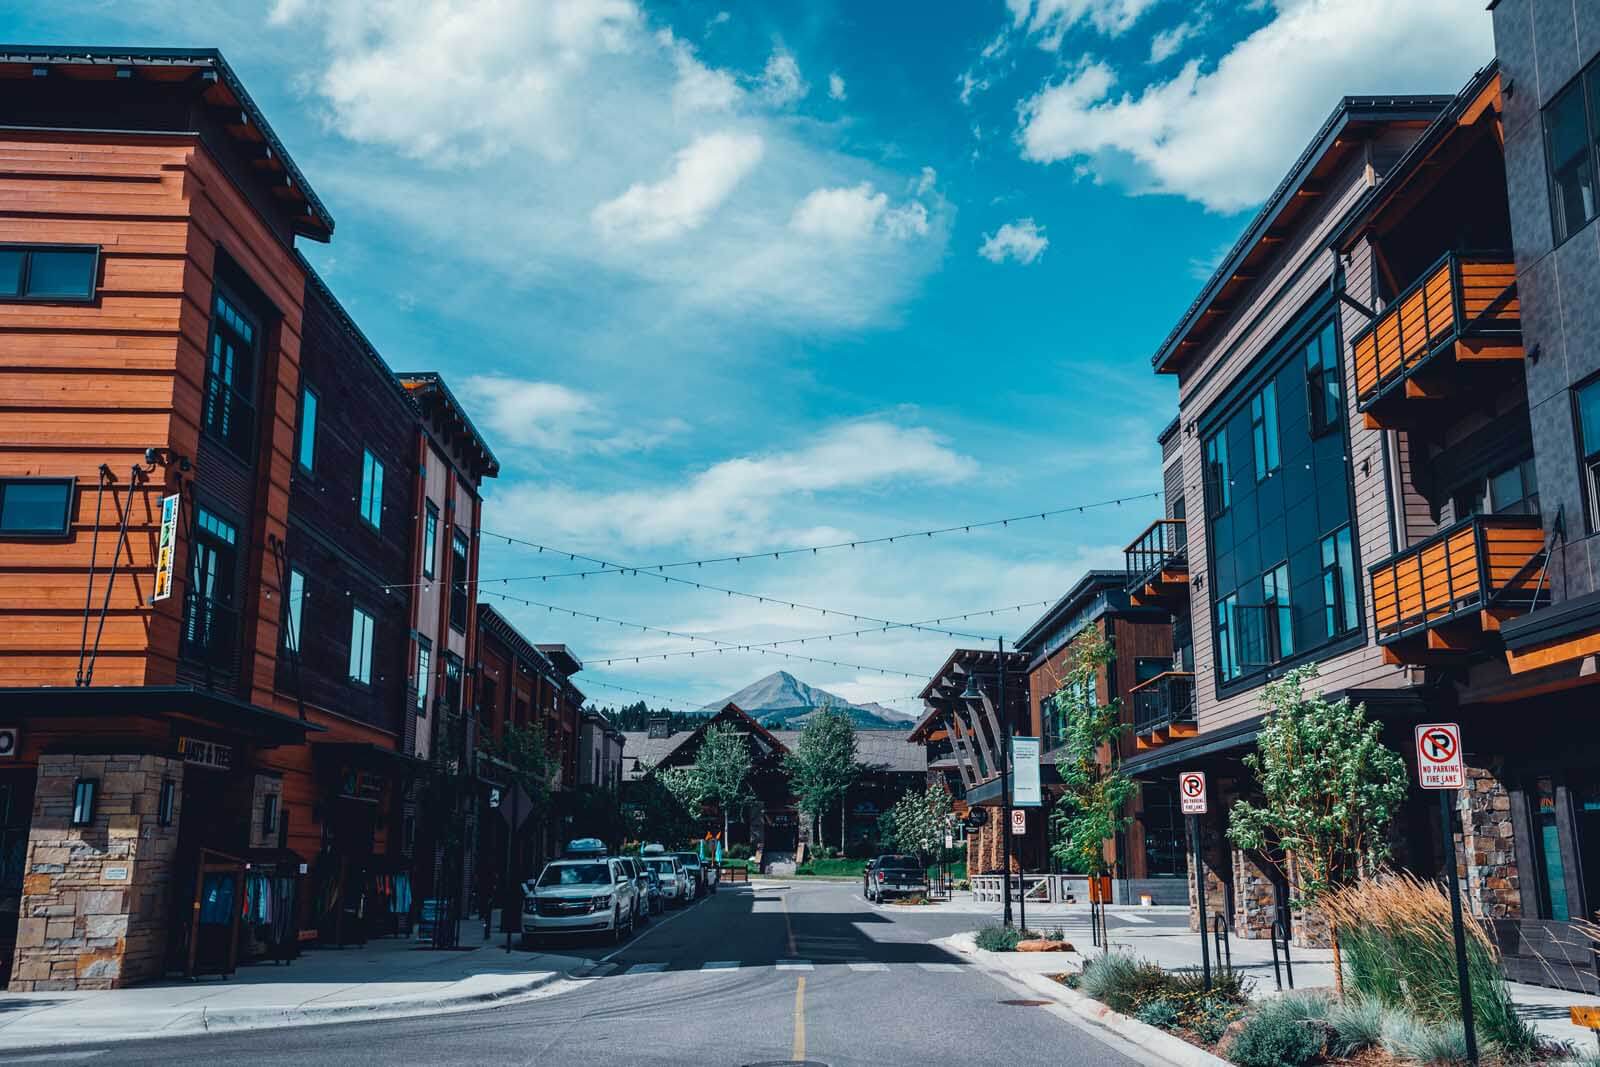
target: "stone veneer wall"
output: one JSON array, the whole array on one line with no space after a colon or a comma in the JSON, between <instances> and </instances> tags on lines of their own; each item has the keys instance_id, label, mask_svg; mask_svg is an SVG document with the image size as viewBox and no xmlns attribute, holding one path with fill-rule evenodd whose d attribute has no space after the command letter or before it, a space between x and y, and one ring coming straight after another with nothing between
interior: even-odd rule
<instances>
[{"instance_id":1,"label":"stone veneer wall","mask_svg":"<svg viewBox=\"0 0 1600 1067\"><path fill-rule=\"evenodd\" d=\"M1206 908L1207 912L1206 929L1210 930L1213 916L1227 914L1227 886L1220 872L1222 858L1221 833L1217 815L1201 816L1201 830L1205 844L1202 851L1205 869ZM1193 839L1186 835L1185 846L1188 859L1187 874L1189 904L1188 927L1196 931L1200 929L1200 924L1193 857Z\"/></svg>"},{"instance_id":2,"label":"stone veneer wall","mask_svg":"<svg viewBox=\"0 0 1600 1067\"><path fill-rule=\"evenodd\" d=\"M1235 848L1232 852L1235 909L1234 924L1234 935L1244 939L1270 939L1276 915L1277 895L1273 881L1265 870L1244 851Z\"/></svg>"},{"instance_id":3,"label":"stone veneer wall","mask_svg":"<svg viewBox=\"0 0 1600 1067\"><path fill-rule=\"evenodd\" d=\"M1494 919L1522 918L1523 913L1510 796L1501 777L1503 760L1478 758L1472 761L1483 766L1466 766L1466 788L1459 791L1457 806L1461 822L1461 833L1457 850L1457 876L1465 879L1463 890L1469 909L1479 916Z\"/></svg>"},{"instance_id":4,"label":"stone veneer wall","mask_svg":"<svg viewBox=\"0 0 1600 1067\"><path fill-rule=\"evenodd\" d=\"M40 756L10 991L19 992L115 988L163 973L169 913L168 896L179 821L184 767L180 760L154 755L87 755L55 754ZM80 777L99 781L93 825L70 827L74 784ZM160 787L167 777L174 781L174 811L171 826L158 825Z\"/></svg>"},{"instance_id":5,"label":"stone veneer wall","mask_svg":"<svg viewBox=\"0 0 1600 1067\"><path fill-rule=\"evenodd\" d=\"M281 775L258 774L254 777L250 823L250 840L252 848L276 848L278 844L276 826L269 830L264 824L266 801L270 795L278 798L278 820L283 818L282 798L283 784Z\"/></svg>"}]
</instances>

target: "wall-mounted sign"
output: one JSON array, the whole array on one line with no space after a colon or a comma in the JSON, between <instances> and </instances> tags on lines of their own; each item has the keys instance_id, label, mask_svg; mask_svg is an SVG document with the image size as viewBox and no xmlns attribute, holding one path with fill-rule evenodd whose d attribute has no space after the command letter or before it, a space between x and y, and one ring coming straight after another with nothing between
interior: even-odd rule
<instances>
[{"instance_id":1,"label":"wall-mounted sign","mask_svg":"<svg viewBox=\"0 0 1600 1067\"><path fill-rule=\"evenodd\" d=\"M199 739L180 736L178 740L178 752L186 764L219 769L231 769L233 765L233 746Z\"/></svg>"},{"instance_id":2,"label":"wall-mounted sign","mask_svg":"<svg viewBox=\"0 0 1600 1067\"><path fill-rule=\"evenodd\" d=\"M10 758L15 757L20 746L20 731L16 728L9 727L0 729L0 758Z\"/></svg>"},{"instance_id":3,"label":"wall-mounted sign","mask_svg":"<svg viewBox=\"0 0 1600 1067\"><path fill-rule=\"evenodd\" d=\"M1040 739L1031 737L1013 737L1011 742L1013 759L1012 807L1039 807L1042 803L1040 780Z\"/></svg>"},{"instance_id":4,"label":"wall-mounted sign","mask_svg":"<svg viewBox=\"0 0 1600 1067\"><path fill-rule=\"evenodd\" d=\"M1425 789L1459 789L1464 787L1465 779L1460 727L1455 723L1421 724L1415 727L1419 785Z\"/></svg>"},{"instance_id":5,"label":"wall-mounted sign","mask_svg":"<svg viewBox=\"0 0 1600 1067\"><path fill-rule=\"evenodd\" d=\"M103 872L103 878L107 881L127 881L129 878L129 868L125 867L106 867Z\"/></svg>"},{"instance_id":6,"label":"wall-mounted sign","mask_svg":"<svg viewBox=\"0 0 1600 1067\"><path fill-rule=\"evenodd\" d=\"M180 494L171 494L162 499L153 601L162 601L171 595L175 561L176 539Z\"/></svg>"}]
</instances>

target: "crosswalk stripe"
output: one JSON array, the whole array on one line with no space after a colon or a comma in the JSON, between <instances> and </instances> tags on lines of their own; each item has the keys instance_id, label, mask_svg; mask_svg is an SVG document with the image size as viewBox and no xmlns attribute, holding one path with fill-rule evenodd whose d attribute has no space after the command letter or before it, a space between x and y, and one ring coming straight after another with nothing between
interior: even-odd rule
<instances>
[{"instance_id":1,"label":"crosswalk stripe","mask_svg":"<svg viewBox=\"0 0 1600 1067\"><path fill-rule=\"evenodd\" d=\"M869 962L852 962L848 964L852 971L863 972L886 972L890 969L886 964Z\"/></svg>"},{"instance_id":2,"label":"crosswalk stripe","mask_svg":"<svg viewBox=\"0 0 1600 1067\"><path fill-rule=\"evenodd\" d=\"M959 964L949 963L937 963L924 962L917 964L920 968L926 971L934 973L951 973L960 971L962 969Z\"/></svg>"},{"instance_id":3,"label":"crosswalk stripe","mask_svg":"<svg viewBox=\"0 0 1600 1067\"><path fill-rule=\"evenodd\" d=\"M798 959L785 959L783 960L778 960L775 965L777 970L793 970L810 971L814 969L811 961Z\"/></svg>"},{"instance_id":4,"label":"crosswalk stripe","mask_svg":"<svg viewBox=\"0 0 1600 1067\"><path fill-rule=\"evenodd\" d=\"M727 960L725 961L709 961L703 964L702 970L715 970L738 969L740 966L740 961L734 960Z\"/></svg>"},{"instance_id":5,"label":"crosswalk stripe","mask_svg":"<svg viewBox=\"0 0 1600 1067\"><path fill-rule=\"evenodd\" d=\"M1122 913L1114 916L1118 921L1126 923L1145 924L1152 924L1153 920L1144 916Z\"/></svg>"},{"instance_id":6,"label":"crosswalk stripe","mask_svg":"<svg viewBox=\"0 0 1600 1067\"><path fill-rule=\"evenodd\" d=\"M625 973L629 975L661 972L667 969L668 964L664 963L640 963L629 967Z\"/></svg>"}]
</instances>

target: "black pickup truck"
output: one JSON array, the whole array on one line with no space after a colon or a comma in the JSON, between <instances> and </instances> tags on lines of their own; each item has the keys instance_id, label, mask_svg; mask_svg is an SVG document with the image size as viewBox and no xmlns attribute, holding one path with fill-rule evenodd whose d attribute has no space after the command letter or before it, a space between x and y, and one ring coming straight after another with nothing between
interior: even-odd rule
<instances>
[{"instance_id":1,"label":"black pickup truck","mask_svg":"<svg viewBox=\"0 0 1600 1067\"><path fill-rule=\"evenodd\" d=\"M915 856L891 854L879 856L870 861L864 871L864 894L868 899L876 902L898 895L922 894L927 892L926 871Z\"/></svg>"}]
</instances>

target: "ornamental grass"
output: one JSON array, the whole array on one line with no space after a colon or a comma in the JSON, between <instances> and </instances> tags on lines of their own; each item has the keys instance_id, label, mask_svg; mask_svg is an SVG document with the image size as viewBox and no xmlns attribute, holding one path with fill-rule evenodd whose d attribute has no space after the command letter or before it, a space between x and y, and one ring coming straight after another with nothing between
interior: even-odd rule
<instances>
[{"instance_id":1,"label":"ornamental grass","mask_svg":"<svg viewBox=\"0 0 1600 1067\"><path fill-rule=\"evenodd\" d=\"M1334 925L1347 987L1357 998L1398 1010L1420 1022L1434 1024L1459 1023L1459 996L1451 908L1445 893L1438 886L1399 872L1383 872L1319 898L1319 906ZM1500 972L1498 952L1481 922L1469 913L1463 915L1475 1023L1481 1039L1494 1045L1503 1057L1513 1060L1532 1058L1542 1049L1542 1039L1516 1012L1508 986Z\"/></svg>"}]
</instances>

